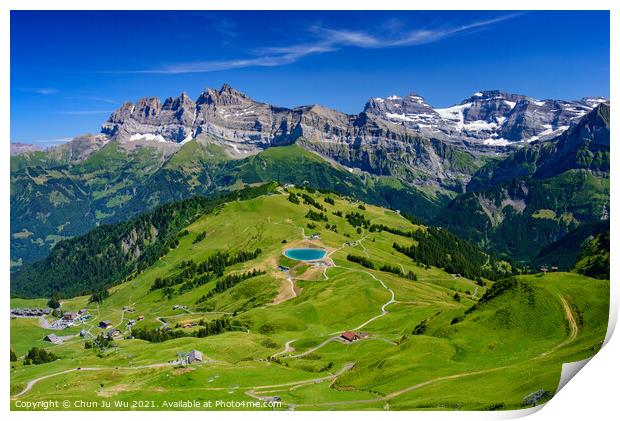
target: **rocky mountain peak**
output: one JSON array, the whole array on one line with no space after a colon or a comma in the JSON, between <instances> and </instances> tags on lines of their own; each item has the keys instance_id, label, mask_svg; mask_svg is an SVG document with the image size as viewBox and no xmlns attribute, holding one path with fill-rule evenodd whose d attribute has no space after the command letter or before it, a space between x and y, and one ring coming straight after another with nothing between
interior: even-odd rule
<instances>
[{"instance_id":1,"label":"rocky mountain peak","mask_svg":"<svg viewBox=\"0 0 620 421\"><path fill-rule=\"evenodd\" d=\"M236 90L226 83L218 90L211 88L206 89L200 96L196 102L197 106L204 104L209 105L237 105L242 103L245 101L253 101L248 96Z\"/></svg>"},{"instance_id":2,"label":"rocky mountain peak","mask_svg":"<svg viewBox=\"0 0 620 421\"><path fill-rule=\"evenodd\" d=\"M162 104L162 109L177 110L183 108L195 108L195 104L193 100L183 91L178 97L174 98L170 97L165 100L163 106Z\"/></svg>"}]
</instances>

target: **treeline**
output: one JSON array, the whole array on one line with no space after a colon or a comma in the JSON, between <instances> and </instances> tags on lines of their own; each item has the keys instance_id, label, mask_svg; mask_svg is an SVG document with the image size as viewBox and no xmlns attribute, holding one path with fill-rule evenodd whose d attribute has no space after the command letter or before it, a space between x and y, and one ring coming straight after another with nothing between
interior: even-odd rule
<instances>
[{"instance_id":1,"label":"treeline","mask_svg":"<svg viewBox=\"0 0 620 421\"><path fill-rule=\"evenodd\" d=\"M306 204L310 205L323 212L325 212L326 208L312 197L306 193L302 193L302 198L305 204Z\"/></svg>"},{"instance_id":2,"label":"treeline","mask_svg":"<svg viewBox=\"0 0 620 421\"><path fill-rule=\"evenodd\" d=\"M459 274L468 278L477 280L483 277L494 280L504 275L499 269L492 256L487 255L475 246L458 238L446 230L427 226L427 230L412 231L409 236L417 241L418 245L407 246L396 243L392 244L395 250L411 258L416 262L441 268L450 273Z\"/></svg>"},{"instance_id":3,"label":"treeline","mask_svg":"<svg viewBox=\"0 0 620 421\"><path fill-rule=\"evenodd\" d=\"M253 251L240 251L234 254L227 252L218 252L199 264L192 260L187 260L180 263L179 267L182 271L164 278L156 278L150 290L154 291L159 289L168 288L176 285L183 284L180 292L189 290L206 283L210 280L223 275L226 268L233 265L255 259L261 254L262 250L258 248Z\"/></svg>"},{"instance_id":4,"label":"treeline","mask_svg":"<svg viewBox=\"0 0 620 421\"><path fill-rule=\"evenodd\" d=\"M49 352L42 348L34 347L33 346L27 354L24 359L24 365L37 364L42 364L54 361L61 358L51 352Z\"/></svg>"},{"instance_id":5,"label":"treeline","mask_svg":"<svg viewBox=\"0 0 620 421\"><path fill-rule=\"evenodd\" d=\"M229 201L251 199L275 191L276 183L238 190L231 193L220 194L209 197L196 196L179 202L165 204L152 211L118 224L100 226L84 235L58 242L51 252L45 259L25 266L17 272L11 275L11 289L13 296L32 297L48 297L55 293L66 298L88 294L92 291L110 287L122 282L130 275L143 270L153 264L170 250L170 246L177 240L179 231L201 216L211 212L218 206Z\"/></svg>"},{"instance_id":6,"label":"treeline","mask_svg":"<svg viewBox=\"0 0 620 421\"><path fill-rule=\"evenodd\" d=\"M323 213L319 212L316 212L310 209L306 215L304 216L307 218L313 221L320 222L322 221L327 222L328 220L327 216Z\"/></svg>"},{"instance_id":7,"label":"treeline","mask_svg":"<svg viewBox=\"0 0 620 421\"><path fill-rule=\"evenodd\" d=\"M173 330L169 328L136 328L132 329L132 334L135 338L157 343L183 337L194 337L201 338L219 334L228 331L234 331L243 329L242 325L236 321L233 321L229 318L223 318L208 322L201 320L199 324L201 327L197 330L190 332L179 330Z\"/></svg>"},{"instance_id":8,"label":"treeline","mask_svg":"<svg viewBox=\"0 0 620 421\"><path fill-rule=\"evenodd\" d=\"M215 287L206 294L200 297L196 302L196 304L202 303L211 297L218 293L224 292L226 290L231 288L244 280L259 276L266 274L266 272L262 270L253 269L252 271L244 272L246 273L228 275L224 278L217 281Z\"/></svg>"},{"instance_id":9,"label":"treeline","mask_svg":"<svg viewBox=\"0 0 620 421\"><path fill-rule=\"evenodd\" d=\"M372 225L371 224L369 220L365 218L363 214L356 212L352 212L354 213L348 213L346 214L346 218L350 225L354 227L359 227L368 228Z\"/></svg>"},{"instance_id":10,"label":"treeline","mask_svg":"<svg viewBox=\"0 0 620 421\"><path fill-rule=\"evenodd\" d=\"M366 257L362 256L354 255L351 254L347 255L347 260L353 262L357 263L367 268L371 269L375 269L374 263Z\"/></svg>"},{"instance_id":11,"label":"treeline","mask_svg":"<svg viewBox=\"0 0 620 421\"><path fill-rule=\"evenodd\" d=\"M199 243L200 242L206 238L206 232L204 231L200 233L196 236L196 237L193 242L193 244Z\"/></svg>"},{"instance_id":12,"label":"treeline","mask_svg":"<svg viewBox=\"0 0 620 421\"><path fill-rule=\"evenodd\" d=\"M292 193L290 193L288 197L288 201L295 204L300 204L300 201L296 194Z\"/></svg>"},{"instance_id":13,"label":"treeline","mask_svg":"<svg viewBox=\"0 0 620 421\"><path fill-rule=\"evenodd\" d=\"M392 265L387 264L377 265L369 259L363 256L349 254L347 256L347 260L353 262L360 264L360 265L369 269L378 269L379 271L392 273L402 277L417 281L417 277L414 272L410 271L405 275L405 274L400 266Z\"/></svg>"},{"instance_id":14,"label":"treeline","mask_svg":"<svg viewBox=\"0 0 620 421\"><path fill-rule=\"evenodd\" d=\"M391 227L381 224L372 224L369 228L370 233L371 232L379 232L384 231L397 235L407 237L413 237L414 233L414 231L403 230L403 229Z\"/></svg>"},{"instance_id":15,"label":"treeline","mask_svg":"<svg viewBox=\"0 0 620 421\"><path fill-rule=\"evenodd\" d=\"M101 303L103 302L105 298L109 297L109 290L106 288L101 288L101 289L94 291L93 292L89 299L89 303Z\"/></svg>"}]
</instances>

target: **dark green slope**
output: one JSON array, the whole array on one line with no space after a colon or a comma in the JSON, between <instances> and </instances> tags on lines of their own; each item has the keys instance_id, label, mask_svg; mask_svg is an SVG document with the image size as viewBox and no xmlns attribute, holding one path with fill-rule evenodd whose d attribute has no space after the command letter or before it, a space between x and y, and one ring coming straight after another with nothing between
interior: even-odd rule
<instances>
[{"instance_id":1,"label":"dark green slope","mask_svg":"<svg viewBox=\"0 0 620 421\"><path fill-rule=\"evenodd\" d=\"M11 173L11 234L11 256L14 261L30 262L45 257L57 240L85 233L97 225L118 222L163 204L184 199L196 195L208 195L220 190L231 190L256 183L277 181L333 191L379 205L395 208L426 219L433 217L450 198L440 194L428 194L407 186L394 177L381 177L354 173L296 145L269 148L259 154L242 159L231 159L217 145L193 141L186 144L170 158L155 148L143 147L127 152L112 141L80 163L58 165L50 168L39 166L21 168Z\"/></svg>"},{"instance_id":2,"label":"dark green slope","mask_svg":"<svg viewBox=\"0 0 620 421\"><path fill-rule=\"evenodd\" d=\"M127 203L144 182L158 169L164 158L161 152L153 148L138 148L129 152L120 149L114 142L110 142L78 163L66 163L48 168L44 166L27 166L11 172L11 260L29 262L45 257L56 242L62 239L82 234L100 224L109 223L117 218L126 219L127 215L124 211Z\"/></svg>"},{"instance_id":3,"label":"dark green slope","mask_svg":"<svg viewBox=\"0 0 620 421\"><path fill-rule=\"evenodd\" d=\"M556 139L527 146L513 153L503 160L490 162L477 172L468 186L468 192L458 196L435 218L434 223L449 228L459 235L501 255L509 256L524 262L531 262L544 247L557 240L583 224L593 223L607 217L609 210L609 107L603 104L584 117L581 121Z\"/></svg>"},{"instance_id":4,"label":"dark green slope","mask_svg":"<svg viewBox=\"0 0 620 421\"><path fill-rule=\"evenodd\" d=\"M557 266L560 271L567 271L573 268L581 257L585 257L596 256L602 254L596 248L592 249L588 248L584 250L585 246L589 244L596 238L606 238L601 236L607 235L606 248L608 253L609 247L609 220L597 222L583 225L554 242L544 247L535 259L533 263L536 267L544 265L551 266ZM589 253L584 253L584 251L589 251ZM602 242L601 246L606 243ZM597 246L600 244L596 242Z\"/></svg>"},{"instance_id":5,"label":"dark green slope","mask_svg":"<svg viewBox=\"0 0 620 421\"><path fill-rule=\"evenodd\" d=\"M106 225L96 228L85 235L59 242L45 259L25 266L11 277L11 294L18 296L49 296L54 293L67 297L81 295L110 286L122 281L135 271L139 271L152 264L174 246L174 240L180 230L199 216L212 211L220 204L233 200L250 198L266 194L275 188L275 184L266 184L261 186L240 190L227 194L209 198L198 196L179 202L163 205L155 210L118 224Z\"/></svg>"},{"instance_id":6,"label":"dark green slope","mask_svg":"<svg viewBox=\"0 0 620 421\"><path fill-rule=\"evenodd\" d=\"M610 236L609 225L607 229L589 238L584 242L579 254L578 259L573 268L575 272L588 276L600 279L610 279Z\"/></svg>"}]
</instances>

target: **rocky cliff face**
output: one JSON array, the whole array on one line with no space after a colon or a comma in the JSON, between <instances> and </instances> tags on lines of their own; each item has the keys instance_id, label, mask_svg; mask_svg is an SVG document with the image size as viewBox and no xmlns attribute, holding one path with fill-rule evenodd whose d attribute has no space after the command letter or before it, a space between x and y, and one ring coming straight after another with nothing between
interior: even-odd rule
<instances>
[{"instance_id":1,"label":"rocky cliff face","mask_svg":"<svg viewBox=\"0 0 620 421\"><path fill-rule=\"evenodd\" d=\"M480 190L513 178L522 177L547 178L561 174L572 169L586 169L597 174L608 175L610 167L610 134L609 105L603 102L555 139L547 141L536 141L510 154L504 159L486 165L475 174L468 187L469 190Z\"/></svg>"},{"instance_id":2,"label":"rocky cliff face","mask_svg":"<svg viewBox=\"0 0 620 421\"><path fill-rule=\"evenodd\" d=\"M393 96L385 98L373 98L366 104L365 111L378 117L401 125L407 129L427 136L453 142L464 141L471 147L486 145L493 146L507 146L513 143L550 139L562 133L599 104L607 101L603 98L585 98L579 101L539 100L525 96L506 93L499 91L484 91L476 93L459 104L446 108L432 108L420 95L412 94L405 97Z\"/></svg>"},{"instance_id":3,"label":"rocky cliff face","mask_svg":"<svg viewBox=\"0 0 620 421\"><path fill-rule=\"evenodd\" d=\"M478 92L460 103L449 108L433 108L420 95L413 93L403 97L396 96L369 99L360 115L349 115L317 105L286 109L257 101L225 84L220 90L209 89L203 92L195 102L184 93L176 98L169 98L162 103L156 98L141 99L134 104L127 102L111 115L102 128L102 133L126 142L142 139L153 141L181 143L202 135L217 139L238 154L251 153L266 147L293 143L300 137L322 142L371 143L384 139L401 141L412 136L420 136L437 139L478 151L488 150L488 146L502 147L518 142L529 142L552 138L562 133L600 103L606 102L605 98L585 98L579 101L539 100L525 96L495 91Z\"/></svg>"},{"instance_id":4,"label":"rocky cliff face","mask_svg":"<svg viewBox=\"0 0 620 421\"><path fill-rule=\"evenodd\" d=\"M257 153L266 148L291 144L299 141L302 146L351 169L357 169L379 175L394 175L411 184L429 184L461 192L476 167L475 161L478 154L504 152L506 147L515 143L527 143L554 137L565 131L605 99L587 98L579 101L537 100L526 96L494 91L478 92L455 106L441 109L432 108L420 95L413 93L404 97L394 96L370 99L360 114L350 115L317 105L288 109L257 101L225 84L220 90L206 89L194 103L185 93L176 98L169 98L162 103L156 98L141 99L134 104L127 103L113 113L101 129L103 133L126 145L136 142L163 147L167 144L182 144L194 138L207 138L225 148L232 157L242 157Z\"/></svg>"}]
</instances>

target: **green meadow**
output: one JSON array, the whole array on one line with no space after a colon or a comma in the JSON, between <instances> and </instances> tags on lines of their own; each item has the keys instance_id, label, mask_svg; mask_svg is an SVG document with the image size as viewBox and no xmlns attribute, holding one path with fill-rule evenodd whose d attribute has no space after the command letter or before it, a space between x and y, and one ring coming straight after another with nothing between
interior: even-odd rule
<instances>
[{"instance_id":1,"label":"green meadow","mask_svg":"<svg viewBox=\"0 0 620 421\"><path fill-rule=\"evenodd\" d=\"M412 410L435 409L459 410L514 409L526 406L525 396L542 390L549 400L558 386L562 364L593 356L601 346L607 327L610 282L571 273L548 273L544 275L517 275L501 289L489 279L475 280L416 262L393 248L394 243L415 247L417 242L409 237L352 225L344 215L357 211L372 223L406 231L424 230L396 212L334 195L281 186L275 193L225 204L186 227L187 235L179 236L179 245L133 278L111 288L109 297L98 305L85 296L61 300L63 311L87 310L92 317L83 323L61 331L47 329L38 318L11 318L11 346L19 360L11 363L11 408L21 409L17 403L47 400L149 402L150 408L124 407L111 409L167 409L164 403L179 400L265 401L277 396L282 409L309 410L354 410L373 409ZM251 251L260 248L259 257L227 267L224 276L258 269L265 272L200 300L214 290L219 277L185 291L152 289L154 280L181 273L180 264L191 259L198 264L219 252ZM169 328L190 334L199 326L182 327L186 324L215 321L227 316L240 328L204 337L187 336L156 343L132 338L126 321L140 317L133 328ZM103 331L97 324L106 319L123 333L107 349L87 348L81 330L94 337ZM329 252L322 264L295 261L282 256L285 249L293 247L322 247ZM41 365L24 365L22 359L31 347L43 347L60 358ZM309 194L325 211L326 221L315 222L306 217L309 210L319 211L310 204L290 202L289 194ZM401 268L403 275L372 269L346 259L351 254L368 258L377 268L384 264ZM184 366L174 362L180 352L202 351L203 361ZM45 307L45 299L11 299L11 307ZM342 332L351 330L363 334L361 339L349 343L339 337ZM42 339L51 332L64 337L62 344L53 344ZM288 266L288 274L278 269L278 265ZM404 276L411 271L417 280Z\"/></svg>"}]
</instances>

